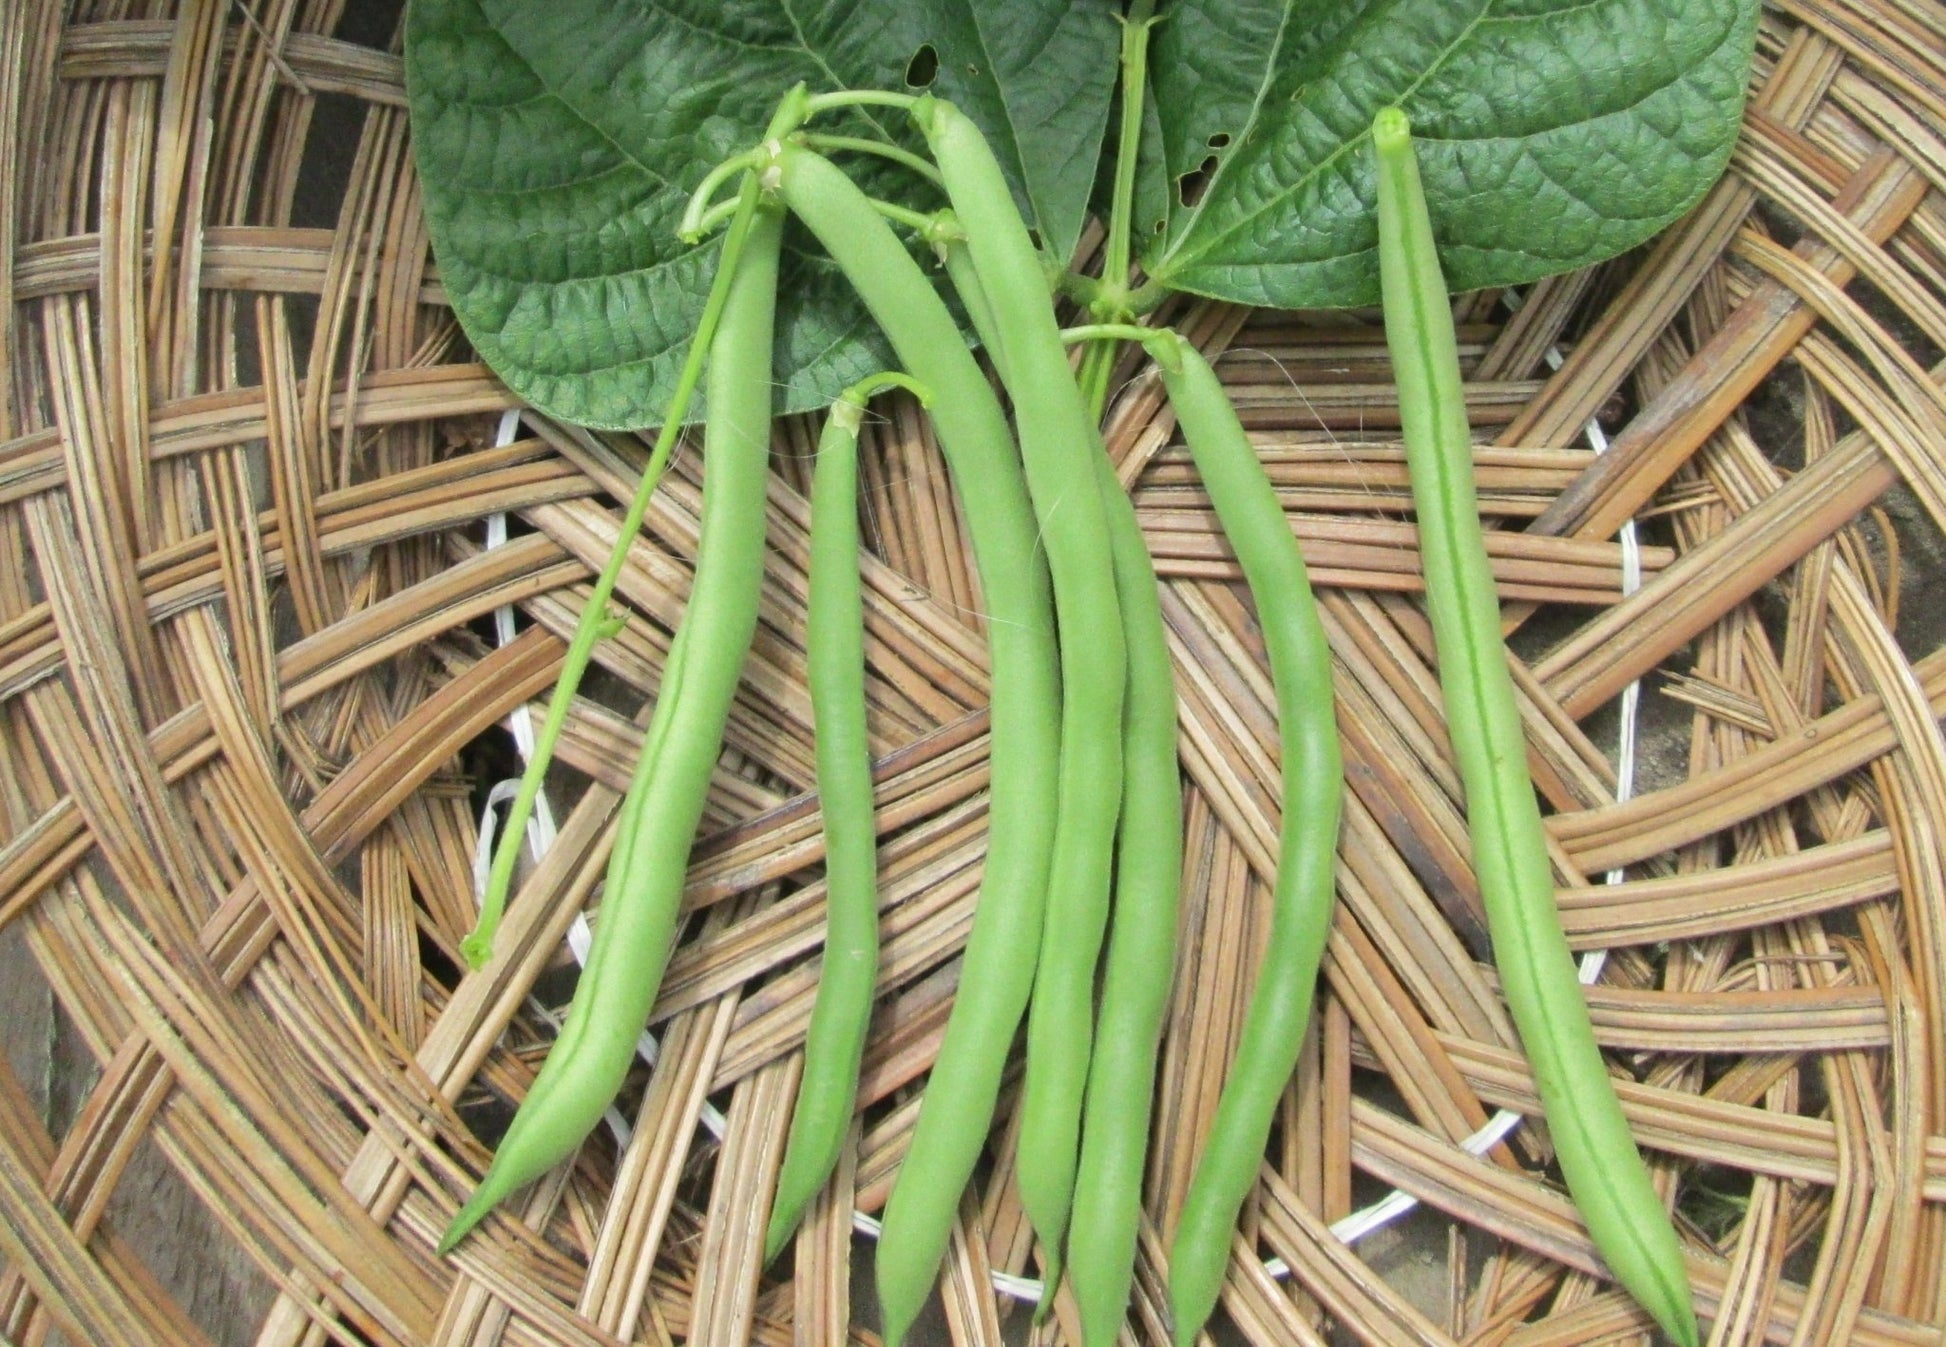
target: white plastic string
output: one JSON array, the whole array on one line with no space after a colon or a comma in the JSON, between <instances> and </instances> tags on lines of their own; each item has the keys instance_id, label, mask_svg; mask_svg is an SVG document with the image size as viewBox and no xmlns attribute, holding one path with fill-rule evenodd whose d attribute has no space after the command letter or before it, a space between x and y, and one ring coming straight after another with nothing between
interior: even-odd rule
<instances>
[{"instance_id":1,"label":"white plastic string","mask_svg":"<svg viewBox=\"0 0 1946 1347\"><path fill-rule=\"evenodd\" d=\"M519 790L519 777L499 781L490 789L480 815L473 866L476 905L484 899L500 824L499 808L511 802ZM529 853L537 862L553 844L557 830L545 787L538 794L526 830ZM523 703L512 710L505 723L515 742L523 768L532 758L535 746L535 729L529 708ZM593 934L585 915L576 915L566 940L577 965L585 966ZM502 605L493 612L495 645L508 646L516 636L513 605ZM627 1150L632 1127L612 1105L602 1117L621 1150ZM489 549L506 544L508 537L505 513L495 513L486 518L486 545ZM728 1127L722 1112L705 1101L699 1113L701 1124L720 1141ZM510 408L500 420L494 447L511 444L518 432L520 412ZM638 1038L637 1055L653 1067L660 1049L656 1040L646 1031ZM529 997L529 1009L558 1032L560 1018L536 998Z\"/></svg>"}]
</instances>

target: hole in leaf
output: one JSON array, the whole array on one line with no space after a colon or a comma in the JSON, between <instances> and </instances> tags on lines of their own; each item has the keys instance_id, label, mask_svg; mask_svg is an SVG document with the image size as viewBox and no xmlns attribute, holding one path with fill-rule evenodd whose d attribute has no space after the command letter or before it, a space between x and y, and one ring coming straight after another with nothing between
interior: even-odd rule
<instances>
[{"instance_id":1,"label":"hole in leaf","mask_svg":"<svg viewBox=\"0 0 1946 1347\"><path fill-rule=\"evenodd\" d=\"M906 85L911 88L924 88L930 86L936 78L938 67L938 51L928 42L920 46L909 61L904 77Z\"/></svg>"},{"instance_id":2,"label":"hole in leaf","mask_svg":"<svg viewBox=\"0 0 1946 1347\"><path fill-rule=\"evenodd\" d=\"M1211 149L1220 149L1230 145L1232 138L1228 132L1216 132L1209 137L1207 143Z\"/></svg>"},{"instance_id":3,"label":"hole in leaf","mask_svg":"<svg viewBox=\"0 0 1946 1347\"><path fill-rule=\"evenodd\" d=\"M970 63L966 67L967 74L971 77L976 77L981 73L977 65Z\"/></svg>"},{"instance_id":4,"label":"hole in leaf","mask_svg":"<svg viewBox=\"0 0 1946 1347\"><path fill-rule=\"evenodd\" d=\"M1161 235L1164 231L1166 226L1166 221L1161 218L1157 218L1153 223L1152 228L1152 232L1157 235Z\"/></svg>"},{"instance_id":5,"label":"hole in leaf","mask_svg":"<svg viewBox=\"0 0 1946 1347\"><path fill-rule=\"evenodd\" d=\"M1186 207L1193 206L1200 198L1218 164L1218 157L1212 153L1195 169L1177 177L1177 192L1180 203Z\"/></svg>"}]
</instances>

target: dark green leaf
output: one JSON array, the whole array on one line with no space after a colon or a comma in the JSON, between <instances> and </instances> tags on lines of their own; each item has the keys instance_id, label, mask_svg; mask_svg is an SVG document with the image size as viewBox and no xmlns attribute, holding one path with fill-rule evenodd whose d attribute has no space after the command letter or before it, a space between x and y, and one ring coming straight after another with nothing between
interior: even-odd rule
<instances>
[{"instance_id":1,"label":"dark green leaf","mask_svg":"<svg viewBox=\"0 0 1946 1347\"><path fill-rule=\"evenodd\" d=\"M1614 256L1680 217L1722 172L1736 133L1754 35L1758 0L1181 0L1155 33L1154 87L1162 122L1163 215L1144 217L1148 273L1165 285L1249 303L1301 308L1369 304L1377 300L1373 173L1366 141L1374 112L1397 103L1411 116L1448 280L1456 290L1524 282Z\"/></svg>"},{"instance_id":2,"label":"dark green leaf","mask_svg":"<svg viewBox=\"0 0 1946 1347\"><path fill-rule=\"evenodd\" d=\"M759 137L779 96L800 80L815 90L904 87L909 67L934 65L933 89L961 104L988 134L1041 236L1064 259L1079 235L1112 88L1116 34L1109 1L1011 0L1003 9L962 0L871 0L791 6L776 0L687 5L618 0L412 0L405 54L416 150L438 262L456 313L481 354L518 393L549 412L585 424L628 428L656 422L680 365L715 263L716 244L687 249L674 234L687 195L713 165ZM888 360L869 324L827 262L799 248L787 262L776 364L788 410L815 405ZM873 193L926 209L940 203L920 181L873 160L857 166ZM831 129L913 143L901 117L879 110L832 121Z\"/></svg>"}]
</instances>

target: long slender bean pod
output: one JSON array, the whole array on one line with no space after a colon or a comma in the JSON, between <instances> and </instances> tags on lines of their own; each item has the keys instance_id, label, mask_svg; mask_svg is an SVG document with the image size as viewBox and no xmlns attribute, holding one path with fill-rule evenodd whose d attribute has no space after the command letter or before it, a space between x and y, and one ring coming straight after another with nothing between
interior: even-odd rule
<instances>
[{"instance_id":1,"label":"long slender bean pod","mask_svg":"<svg viewBox=\"0 0 1946 1347\"><path fill-rule=\"evenodd\" d=\"M1003 378L1013 402L1021 453L1052 577L1060 643L1062 689L1061 756L1055 848L1027 1036L1027 1059L1016 1175L1024 1206L1044 1242L1049 1286L1058 1281L1072 1195L1092 1034L1096 969L1108 915L1115 827L1120 801L1122 708L1126 676L1124 642L1106 514L1094 460L1102 456L1100 437L1066 359L1041 263L996 159L980 130L948 101L922 98L913 109L960 223L994 324L1004 344Z\"/></svg>"},{"instance_id":2,"label":"long slender bean pod","mask_svg":"<svg viewBox=\"0 0 1946 1347\"><path fill-rule=\"evenodd\" d=\"M682 430L691 398L702 374L705 354L711 346L758 204L758 187L753 176L747 175L720 253L719 268L705 301L702 317L667 407L663 425L619 529L616 542L594 584L563 661L563 665L495 851L477 925L462 941L462 953L471 967L481 968L490 956L528 824L556 742L595 647L607 631L607 607L632 541L638 534L649 503Z\"/></svg>"},{"instance_id":3,"label":"long slender bean pod","mask_svg":"<svg viewBox=\"0 0 1946 1347\"><path fill-rule=\"evenodd\" d=\"M1343 792L1342 764L1336 731L1329 651L1300 552L1275 493L1211 367L1189 343L1171 333L1149 339L1185 439L1253 596L1272 672L1281 744L1282 814L1271 928L1234 1061L1185 1201L1171 1249L1170 1295L1176 1343L1192 1344L1214 1306L1226 1272L1237 1216L1262 1164L1271 1123L1300 1051L1330 920Z\"/></svg>"},{"instance_id":4,"label":"long slender bean pod","mask_svg":"<svg viewBox=\"0 0 1946 1347\"><path fill-rule=\"evenodd\" d=\"M896 385L927 395L903 375L881 373L850 387L834 402L819 440L813 479L806 648L815 737L816 773L825 842L826 930L822 972L808 1030L804 1063L766 1239L766 1262L776 1257L837 1162L855 1105L860 1061L870 1019L879 950L875 823L867 730L857 494L857 438L866 403L875 392Z\"/></svg>"},{"instance_id":5,"label":"long slender bean pod","mask_svg":"<svg viewBox=\"0 0 1946 1347\"><path fill-rule=\"evenodd\" d=\"M694 585L668 665L675 673L662 690L618 827L593 942L562 1031L501 1143L485 1178L442 1236L440 1252L450 1250L498 1201L573 1152L618 1091L657 993L674 934L690 848L720 749L723 730L757 619L764 553L764 502L772 406L771 357L782 218L772 206L756 209L709 354L702 513Z\"/></svg>"},{"instance_id":6,"label":"long slender bean pod","mask_svg":"<svg viewBox=\"0 0 1946 1347\"><path fill-rule=\"evenodd\" d=\"M1448 294L1437 256L1407 119L1398 109L1386 109L1374 121L1384 318L1397 382L1431 618L1449 729L1463 784L1474 858L1503 989L1527 1054L1563 1176L1598 1250L1619 1281L1677 1342L1692 1347L1699 1338L1681 1246L1628 1128L1601 1057L1553 899L1554 882L1500 629L1500 611L1478 521L1469 433Z\"/></svg>"},{"instance_id":7,"label":"long slender bean pod","mask_svg":"<svg viewBox=\"0 0 1946 1347\"><path fill-rule=\"evenodd\" d=\"M1176 691L1153 568L1136 516L1106 454L1098 459L1125 633L1128 679L1123 722L1123 772L1113 911L1089 1072L1068 1247L1069 1276L1077 1299L1085 1347L1110 1347L1123 1325L1133 1272L1160 1038L1172 989L1183 856L1182 787L1177 751Z\"/></svg>"},{"instance_id":8,"label":"long slender bean pod","mask_svg":"<svg viewBox=\"0 0 1946 1347\"><path fill-rule=\"evenodd\" d=\"M808 150L785 144L769 173L788 206L807 225L854 286L911 375L932 390L934 427L959 489L986 607L992 671L990 826L985 870L955 1002L905 1162L887 1204L877 1258L878 1288L887 1347L901 1342L935 1281L961 1195L983 1148L1011 1041L1026 1007L1040 935L1054 827L1047 801L1055 796L1059 755L1059 679L1049 581L1037 544L1036 525L1005 416L943 302L863 194L839 170Z\"/></svg>"},{"instance_id":9,"label":"long slender bean pod","mask_svg":"<svg viewBox=\"0 0 1946 1347\"><path fill-rule=\"evenodd\" d=\"M1067 1262L1078 1305L1085 1347L1103 1347L1115 1341L1125 1317L1139 1230L1141 1199L1159 1042L1172 988L1183 857L1182 791L1176 747L1176 691L1153 567L1134 510L1105 453L1096 460L1110 531L1117 590L1124 622L1128 675L1123 727L1124 763L1113 911L1087 1086ZM1064 341L1148 341L1157 334L1119 323L1064 331ZM985 344L998 341L980 326L984 305L974 274L956 272L950 251L947 266Z\"/></svg>"},{"instance_id":10,"label":"long slender bean pod","mask_svg":"<svg viewBox=\"0 0 1946 1347\"><path fill-rule=\"evenodd\" d=\"M689 406L701 375L760 197L755 176L746 172L737 198L718 205L730 221L700 319L666 408L661 428L611 549L579 620L494 855L476 926L462 941L462 954L472 968L482 967L489 959L526 830L565 718L597 643L608 634L608 602L647 508L685 424ZM767 139L783 136L809 115L809 94L800 83L782 98L765 133ZM705 204L722 178L711 172L685 212L685 226Z\"/></svg>"}]
</instances>

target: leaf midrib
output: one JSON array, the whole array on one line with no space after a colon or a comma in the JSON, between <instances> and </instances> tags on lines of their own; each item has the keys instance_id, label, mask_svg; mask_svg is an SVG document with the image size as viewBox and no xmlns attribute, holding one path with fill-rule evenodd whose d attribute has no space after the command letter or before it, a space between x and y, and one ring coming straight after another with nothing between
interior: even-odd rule
<instances>
[{"instance_id":1,"label":"leaf midrib","mask_svg":"<svg viewBox=\"0 0 1946 1347\"><path fill-rule=\"evenodd\" d=\"M1152 274L1161 281L1190 265L1251 222L1273 210L1369 139L1369 127L1346 141L1284 187L1204 240L1196 249L1185 252L1181 246L1191 235L1226 168L1243 157L1240 151L1255 130L1264 95L1273 79L1274 62L1267 65L1267 77L1252 108L1252 118L1236 141L1239 150L1223 160L1174 247L1159 260L1159 269ZM1487 20L1494 0L1484 0L1480 8L1448 45L1391 101L1392 105L1404 105ZM1293 6L1287 4L1279 28L1277 50L1281 49L1284 27Z\"/></svg>"}]
</instances>

